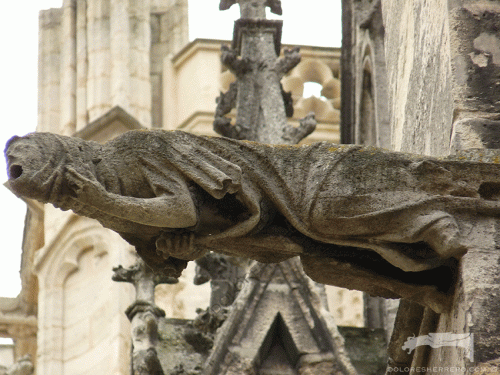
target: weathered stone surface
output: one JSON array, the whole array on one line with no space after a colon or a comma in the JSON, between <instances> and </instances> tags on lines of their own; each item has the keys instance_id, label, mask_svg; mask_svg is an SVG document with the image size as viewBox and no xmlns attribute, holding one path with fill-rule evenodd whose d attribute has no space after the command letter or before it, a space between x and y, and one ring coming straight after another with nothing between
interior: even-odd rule
<instances>
[{"instance_id":1,"label":"weathered stone surface","mask_svg":"<svg viewBox=\"0 0 500 375\"><path fill-rule=\"evenodd\" d=\"M473 148L494 149L500 148L500 121L483 118L466 118L454 123L451 144L451 149L456 152Z\"/></svg>"},{"instance_id":2,"label":"weathered stone surface","mask_svg":"<svg viewBox=\"0 0 500 375\"><path fill-rule=\"evenodd\" d=\"M451 0L442 2L381 0L385 34L385 55L389 80L388 88L393 136L392 148L406 151L436 155L446 155L452 152L460 152L456 159L498 162L497 151L482 149L499 147L497 127L499 102L498 88L499 66L498 56L500 8L497 1L481 0ZM411 311L402 311L395 328L400 336L392 339L403 340L412 335L426 335L433 332L467 334L474 334L474 361L469 360L462 348L452 347L431 348L421 346L409 356L401 349L403 342L393 344L392 353L400 357L395 363L411 366L476 367L475 373L493 371L491 364L499 357L498 332L498 253L497 218L480 219L481 225L462 229L475 238L468 247L468 251L457 266L456 273L457 280L449 311L433 318L428 308L416 315Z\"/></svg>"},{"instance_id":3,"label":"weathered stone surface","mask_svg":"<svg viewBox=\"0 0 500 375\"><path fill-rule=\"evenodd\" d=\"M498 113L500 106L500 97L498 92L500 68L500 39L497 34L500 26L500 7L497 1L469 1L450 1L450 28L452 61L454 84L453 91L455 102L455 106L464 111L476 111Z\"/></svg>"},{"instance_id":4,"label":"weathered stone surface","mask_svg":"<svg viewBox=\"0 0 500 375\"><path fill-rule=\"evenodd\" d=\"M414 356L402 349L403 346L408 337L418 336L424 312L424 307L412 302L403 299L400 303L393 330L390 342L388 346L388 367L393 368L410 368L413 357Z\"/></svg>"},{"instance_id":5,"label":"weathered stone surface","mask_svg":"<svg viewBox=\"0 0 500 375\"><path fill-rule=\"evenodd\" d=\"M207 354L194 351L192 345L185 339L185 333L192 321L186 320L161 318L159 321L159 336L158 355L165 373L171 375L192 375L200 373Z\"/></svg>"},{"instance_id":6,"label":"weathered stone surface","mask_svg":"<svg viewBox=\"0 0 500 375\"><path fill-rule=\"evenodd\" d=\"M302 271L298 259L294 258L274 265L254 264L244 285L232 307L228 319L217 333L215 346L205 365L204 374L282 374L287 373L314 374L355 374L354 370L343 350L343 342L330 315L319 306L320 298L315 294L313 285ZM283 59L276 59L280 52L281 22L247 18L265 18L265 5L281 9L279 1L269 1L239 0L242 18L235 23L233 43L233 50L223 49L222 60L236 75L237 81L231 84L227 93L220 96L213 128L220 133L233 138L277 144L296 144L314 130L316 125L314 115L310 114L301 120L298 128L287 125L286 116L293 116L292 92L286 93L281 83L282 76L300 62L298 48L285 51ZM223 290L231 300L233 288L226 283L218 283L219 288L213 290L213 298ZM235 125L231 126L230 119L225 117L234 106L237 113ZM321 354L314 350L315 340ZM331 79L331 70L326 67ZM215 308L214 302L212 297L211 306ZM312 302L314 295L317 303ZM324 82L332 83L325 78Z\"/></svg>"},{"instance_id":7,"label":"weathered stone surface","mask_svg":"<svg viewBox=\"0 0 500 375\"><path fill-rule=\"evenodd\" d=\"M345 348L350 359L359 374L372 375L378 375L383 373L386 367L387 359L387 353L386 349L387 345L385 338L385 333L383 329L375 329L351 327L339 326L338 330L344 339L345 343Z\"/></svg>"},{"instance_id":8,"label":"weathered stone surface","mask_svg":"<svg viewBox=\"0 0 500 375\"><path fill-rule=\"evenodd\" d=\"M210 280L211 284L211 289L210 308L219 310L223 307L230 306L234 301L240 289L245 277L247 267L249 262L244 260L243 261L236 258L214 253L210 253L196 260L196 271L195 284L200 285Z\"/></svg>"},{"instance_id":9,"label":"weathered stone surface","mask_svg":"<svg viewBox=\"0 0 500 375\"><path fill-rule=\"evenodd\" d=\"M335 249L335 253L328 256L301 256L305 272L313 279L318 282L366 292L371 295L387 298L406 298L440 312L448 309L454 285L454 273L456 269L456 262L452 260L447 264L431 270L416 272L405 272L388 264L375 254L358 248L354 255L352 249L339 247Z\"/></svg>"},{"instance_id":10,"label":"weathered stone surface","mask_svg":"<svg viewBox=\"0 0 500 375\"><path fill-rule=\"evenodd\" d=\"M291 93L284 91L281 81L284 76L301 61L299 48L285 49L283 58L278 58L281 48L282 20L266 20L265 8L269 6L272 12L281 14L281 0L261 0L255 1L239 0L241 18L235 22L232 47L222 46L221 60L237 78L226 93L222 93L217 100L218 104L214 124L214 130L221 135L235 139L241 139L273 144L295 144L314 131L316 123L313 113L301 120L299 127L295 128L287 123L286 118L293 116L293 103ZM220 10L227 9L237 2L224 0L220 2ZM231 125L231 119L225 116L235 107L237 114L235 123Z\"/></svg>"},{"instance_id":11,"label":"weathered stone surface","mask_svg":"<svg viewBox=\"0 0 500 375\"><path fill-rule=\"evenodd\" d=\"M338 266L357 288L386 297L409 296L440 311L445 303L441 294L446 294L453 283L451 275L445 279L426 274L423 279L416 272L431 272L435 267L453 268L453 257L459 257L467 250L471 236L460 231L476 226L475 233L480 235L482 219L499 213L497 200L500 181L500 167L495 164L433 159L357 146L339 146L323 142L308 146L271 146L225 139L200 137L181 132L151 131L132 131L104 145L51 134L37 133L11 140L6 150L10 186L17 194L53 204L57 207L97 219L105 226L114 230L133 245L149 265L175 276L185 267L186 261L196 259L209 250L248 257L267 262L276 262L301 254L309 275L324 283L339 284L334 271ZM360 281L371 276L375 281L373 285ZM430 288L439 294L423 293ZM386 281L391 274L395 283Z\"/></svg>"},{"instance_id":12,"label":"weathered stone surface","mask_svg":"<svg viewBox=\"0 0 500 375\"><path fill-rule=\"evenodd\" d=\"M228 307L216 306L198 310L198 315L192 322L188 323L184 336L186 340L193 348L197 353L207 354L212 348L215 336L217 331L224 322L226 320L229 309Z\"/></svg>"},{"instance_id":13,"label":"weathered stone surface","mask_svg":"<svg viewBox=\"0 0 500 375\"><path fill-rule=\"evenodd\" d=\"M448 2L443 2L382 0L382 8L385 33L385 55L387 70L389 107L391 122L392 149L436 156L447 155L454 109L453 96L453 76L451 64L450 39L448 9Z\"/></svg>"},{"instance_id":14,"label":"weathered stone surface","mask_svg":"<svg viewBox=\"0 0 500 375\"><path fill-rule=\"evenodd\" d=\"M237 78L237 82L232 83L226 93L222 93L218 99L214 123L214 130L221 135L235 139L255 140L266 143L283 143L292 144L297 143L312 132L316 126L314 115L310 114L300 121L299 127L295 128L286 123L286 117L293 117L293 104L290 93L285 92L280 82L284 75L297 65L301 59L298 48L286 49L282 58L277 58L280 52L281 22L275 20L255 19L239 19L235 25L234 37L232 49L222 46L221 60L233 73ZM231 124L230 118L224 116L234 108L238 111L235 124Z\"/></svg>"}]
</instances>

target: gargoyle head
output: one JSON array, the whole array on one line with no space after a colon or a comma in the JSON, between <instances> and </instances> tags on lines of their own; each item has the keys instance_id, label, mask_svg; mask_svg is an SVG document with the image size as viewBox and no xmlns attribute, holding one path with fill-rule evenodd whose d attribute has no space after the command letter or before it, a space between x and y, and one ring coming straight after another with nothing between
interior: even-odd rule
<instances>
[{"instance_id":1,"label":"gargoyle head","mask_svg":"<svg viewBox=\"0 0 500 375\"><path fill-rule=\"evenodd\" d=\"M46 203L57 204L68 188L66 179L64 178L67 164L86 154L82 140L71 137L69 142L63 137L48 133L32 133L22 137L14 137L9 140L5 149L5 155L7 163L8 186L16 195L37 200Z\"/></svg>"},{"instance_id":2,"label":"gargoyle head","mask_svg":"<svg viewBox=\"0 0 500 375\"><path fill-rule=\"evenodd\" d=\"M40 146L32 136L29 135L24 137L19 137L15 136L8 141L5 150L5 155L7 163L8 184L10 189L18 195L35 199L40 199L45 195L40 190L40 179L42 172L46 170L48 164L46 159L48 150L42 150Z\"/></svg>"}]
</instances>

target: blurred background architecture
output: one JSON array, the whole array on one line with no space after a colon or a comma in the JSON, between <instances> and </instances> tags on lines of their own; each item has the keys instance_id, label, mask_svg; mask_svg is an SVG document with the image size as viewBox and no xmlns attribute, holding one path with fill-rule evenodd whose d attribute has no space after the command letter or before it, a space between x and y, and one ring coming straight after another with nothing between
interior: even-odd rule
<instances>
[{"instance_id":1,"label":"blurred background architecture","mask_svg":"<svg viewBox=\"0 0 500 375\"><path fill-rule=\"evenodd\" d=\"M188 42L188 0L66 0L61 8L40 12L38 131L75 136L103 143L128 130L157 128L182 130L199 134L214 135L212 127L218 94L227 91L235 78L220 61L221 47L231 41L200 39ZM116 234L101 227L98 222L28 200L21 269L22 291L18 297L0 299L0 336L13 338L15 344L0 346L0 362L7 367L30 353L36 374L128 374L130 370L130 324L124 312L134 299L133 286L112 282L112 268L118 265L131 266L135 261L134 250ZM340 48L301 46L302 61L282 80L283 88L292 94L294 115L289 121L294 125L309 112L314 112L318 121L317 130L303 141L310 142L323 140L340 143ZM339 326L379 328L384 326L384 302L364 295L360 292L325 286L326 305ZM211 293L209 283L194 286L195 266L192 262L177 284L156 287L156 304L165 310L167 318L190 320L197 316L197 310L208 307ZM317 96L304 96L304 88L313 86Z\"/></svg>"}]
</instances>

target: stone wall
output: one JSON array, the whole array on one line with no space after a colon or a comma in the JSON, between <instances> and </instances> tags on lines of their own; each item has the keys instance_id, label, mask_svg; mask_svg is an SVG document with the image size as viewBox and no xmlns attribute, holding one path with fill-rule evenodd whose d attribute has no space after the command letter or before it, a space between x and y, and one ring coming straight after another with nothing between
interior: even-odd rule
<instances>
[{"instance_id":1,"label":"stone wall","mask_svg":"<svg viewBox=\"0 0 500 375\"><path fill-rule=\"evenodd\" d=\"M479 148L498 147L498 113L500 100L499 79L500 66L499 51L500 6L494 1L463 1L451 0L444 2L417 0L403 2L396 0L381 0L385 37L385 54L388 76L390 119L393 149L437 156L446 155L472 147ZM500 357L498 296L498 220L485 220L480 227L460 228L470 234L470 245L457 270L457 281L449 312L439 315L427 309L420 310L405 303L400 310L389 354L395 365L459 368L478 366L478 373L496 373L500 370L496 364ZM474 347L474 358L468 357L466 350L458 345L431 349L428 345L420 347L408 357L402 350L403 341L413 335L426 335L433 332L471 335ZM484 152L480 153L482 161L498 161ZM471 154L463 153L462 159L469 159Z\"/></svg>"},{"instance_id":2,"label":"stone wall","mask_svg":"<svg viewBox=\"0 0 500 375\"><path fill-rule=\"evenodd\" d=\"M500 63L498 30L499 16L499 4L493 1L458 1L436 2L417 0L402 3L396 0L381 0L385 32L385 54L388 76L392 138L393 149L432 155L445 155L449 153L450 137L457 123L468 118L496 119L499 108L498 93Z\"/></svg>"},{"instance_id":3,"label":"stone wall","mask_svg":"<svg viewBox=\"0 0 500 375\"><path fill-rule=\"evenodd\" d=\"M385 48L389 90L392 137L392 149L430 155L444 155L448 154L454 108L453 107L449 16L446 2L382 0L383 15L385 30Z\"/></svg>"}]
</instances>

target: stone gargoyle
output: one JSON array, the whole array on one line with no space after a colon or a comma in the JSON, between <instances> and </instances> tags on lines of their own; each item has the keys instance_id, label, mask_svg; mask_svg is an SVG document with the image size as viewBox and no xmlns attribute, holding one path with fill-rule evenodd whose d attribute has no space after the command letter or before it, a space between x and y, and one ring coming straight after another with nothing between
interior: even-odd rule
<instances>
[{"instance_id":1,"label":"stone gargoyle","mask_svg":"<svg viewBox=\"0 0 500 375\"><path fill-rule=\"evenodd\" d=\"M33 199L98 220L102 225L119 233L153 269L178 277L188 260L194 260L211 251L250 258L263 262L277 262L300 255L306 273L319 282L362 290L388 298L403 297L414 299L437 310L443 310L442 296L449 292L454 266L467 249L463 242L462 225L483 216L498 216L500 212L500 165L436 159L353 145L337 145L325 142L301 146L269 145L223 138L198 136L178 131L130 131L103 145L90 141L47 133L33 133L23 137L14 137L8 143L5 152L8 164L8 186L16 195Z\"/></svg>"}]
</instances>

